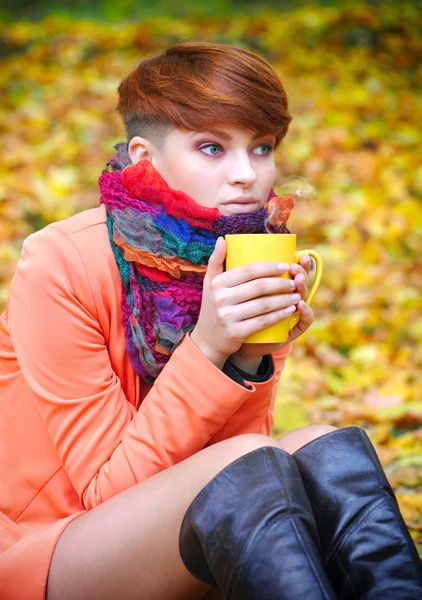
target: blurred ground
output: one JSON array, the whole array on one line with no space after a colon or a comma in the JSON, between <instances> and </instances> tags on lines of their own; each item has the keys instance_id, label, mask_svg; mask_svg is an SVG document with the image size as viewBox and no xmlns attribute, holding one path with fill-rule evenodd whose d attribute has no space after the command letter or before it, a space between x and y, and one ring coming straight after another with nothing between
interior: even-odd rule
<instances>
[{"instance_id":1,"label":"blurred ground","mask_svg":"<svg viewBox=\"0 0 422 600\"><path fill-rule=\"evenodd\" d=\"M124 139L124 131L115 111L117 86L121 78L147 55L179 41L193 39L232 43L260 53L276 67L288 92L293 123L278 155L279 185L289 174L305 176L317 190L316 199L299 201L288 226L299 236L299 248L314 247L324 258L323 282L314 302L316 320L310 331L297 343L280 382L274 434L307 424L325 422L341 427L353 424L363 426L375 443L408 525L422 555L422 351L421 270L422 232L421 192L422 188L421 145L421 41L416 4L404 1L399 4L346 2L339 7L319 6L245 14L197 14L193 17L157 16L122 22L94 21L48 16L39 22L17 21L0 24L0 128L3 140L0 167L0 311L4 308L10 282L25 236L49 223L98 204L97 179L116 142Z\"/></svg>"}]
</instances>

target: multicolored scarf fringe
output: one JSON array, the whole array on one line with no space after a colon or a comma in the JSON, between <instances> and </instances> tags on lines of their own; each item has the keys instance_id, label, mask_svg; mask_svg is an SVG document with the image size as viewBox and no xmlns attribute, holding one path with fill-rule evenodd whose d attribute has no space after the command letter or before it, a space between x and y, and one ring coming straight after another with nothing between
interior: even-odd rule
<instances>
[{"instance_id":1,"label":"multicolored scarf fringe","mask_svg":"<svg viewBox=\"0 0 422 600\"><path fill-rule=\"evenodd\" d=\"M285 224L295 203L291 196L279 197L271 190L266 207L252 213L232 216L224 216L216 209L202 207L186 194L171 189L147 159L132 165L125 141L115 145L116 153L107 164L99 179L101 198L107 209L107 223L110 241L122 280L122 318L129 360L136 373L149 382L154 381L186 334L195 327L200 311L203 280L209 259L214 249L217 238L230 233L290 233Z\"/></svg>"}]
</instances>

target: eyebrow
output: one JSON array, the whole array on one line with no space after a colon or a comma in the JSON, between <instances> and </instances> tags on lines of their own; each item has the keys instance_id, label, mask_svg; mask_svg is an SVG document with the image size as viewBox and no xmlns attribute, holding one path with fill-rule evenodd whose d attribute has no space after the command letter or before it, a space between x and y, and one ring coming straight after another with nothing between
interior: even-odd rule
<instances>
[{"instance_id":1,"label":"eyebrow","mask_svg":"<svg viewBox=\"0 0 422 600\"><path fill-rule=\"evenodd\" d=\"M232 136L226 132L222 130L212 129L206 130L206 131L214 135L218 136L227 141L231 141L232 140ZM267 134L260 132L258 132L253 136L252 141L253 141L266 135L270 135L272 134ZM197 134L204 133L201 131L195 131L191 133L189 137L192 137Z\"/></svg>"}]
</instances>

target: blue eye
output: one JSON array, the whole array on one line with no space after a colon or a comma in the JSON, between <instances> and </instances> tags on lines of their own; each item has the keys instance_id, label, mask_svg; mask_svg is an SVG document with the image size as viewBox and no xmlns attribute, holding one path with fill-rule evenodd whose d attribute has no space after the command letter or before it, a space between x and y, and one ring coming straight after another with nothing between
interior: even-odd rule
<instances>
[{"instance_id":1,"label":"blue eye","mask_svg":"<svg viewBox=\"0 0 422 600\"><path fill-rule=\"evenodd\" d=\"M206 154L210 156L217 156L220 152L222 147L218 144L208 144L203 146L199 149L202 151ZM209 153L204 151L209 150Z\"/></svg>"},{"instance_id":2,"label":"blue eye","mask_svg":"<svg viewBox=\"0 0 422 600\"><path fill-rule=\"evenodd\" d=\"M262 156L266 156L270 155L273 149L271 145L267 144L261 144L253 151L261 149L263 151L257 153Z\"/></svg>"}]
</instances>

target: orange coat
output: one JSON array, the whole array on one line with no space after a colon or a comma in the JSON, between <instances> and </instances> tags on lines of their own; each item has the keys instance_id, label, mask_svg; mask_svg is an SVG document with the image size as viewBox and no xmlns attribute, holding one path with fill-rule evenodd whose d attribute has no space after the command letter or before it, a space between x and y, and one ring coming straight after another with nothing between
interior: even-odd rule
<instances>
[{"instance_id":1,"label":"orange coat","mask_svg":"<svg viewBox=\"0 0 422 600\"><path fill-rule=\"evenodd\" d=\"M238 434L250 432L270 434L273 421L272 412L277 382L291 343L274 357L274 375L268 382L251 384L251 390L239 385L208 361L187 335L152 386L142 383L129 364L121 318L121 280L108 239L105 207L101 206L48 226L26 238L12 283L5 313L1 316L0 349L0 596L2 600L43 600L51 557L60 534L71 520L125 489L183 460L209 445Z\"/></svg>"}]
</instances>

